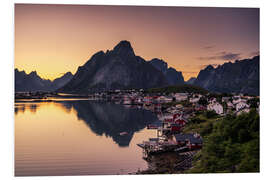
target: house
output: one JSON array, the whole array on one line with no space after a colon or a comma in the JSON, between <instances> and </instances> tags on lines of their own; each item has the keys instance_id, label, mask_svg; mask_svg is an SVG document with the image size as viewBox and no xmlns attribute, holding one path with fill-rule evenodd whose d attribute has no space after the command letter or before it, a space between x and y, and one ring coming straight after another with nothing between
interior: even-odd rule
<instances>
[{"instance_id":1,"label":"house","mask_svg":"<svg viewBox=\"0 0 270 180\"><path fill-rule=\"evenodd\" d=\"M245 108L249 108L249 106L245 101L241 101L237 103L236 106L236 111L240 111L240 110Z\"/></svg>"},{"instance_id":2,"label":"house","mask_svg":"<svg viewBox=\"0 0 270 180\"><path fill-rule=\"evenodd\" d=\"M234 108L234 106L230 101L228 102L227 103L227 107L230 108Z\"/></svg>"},{"instance_id":3,"label":"house","mask_svg":"<svg viewBox=\"0 0 270 180\"><path fill-rule=\"evenodd\" d=\"M199 101L200 99L200 97L193 97L195 98L190 98L189 102L190 100L190 103L195 103Z\"/></svg>"},{"instance_id":4,"label":"house","mask_svg":"<svg viewBox=\"0 0 270 180\"><path fill-rule=\"evenodd\" d=\"M222 102L229 102L231 98L232 97L222 97Z\"/></svg>"},{"instance_id":5,"label":"house","mask_svg":"<svg viewBox=\"0 0 270 180\"><path fill-rule=\"evenodd\" d=\"M178 104L174 106L178 109L184 108L183 107L183 105L182 104Z\"/></svg>"},{"instance_id":6,"label":"house","mask_svg":"<svg viewBox=\"0 0 270 180\"><path fill-rule=\"evenodd\" d=\"M203 111L207 109L205 106L200 105L196 105L195 108L196 111Z\"/></svg>"},{"instance_id":7,"label":"house","mask_svg":"<svg viewBox=\"0 0 270 180\"><path fill-rule=\"evenodd\" d=\"M233 99L232 103L235 104L237 104L241 102L245 102L246 104L247 100L242 98L240 97L242 96L234 96Z\"/></svg>"},{"instance_id":8,"label":"house","mask_svg":"<svg viewBox=\"0 0 270 180\"><path fill-rule=\"evenodd\" d=\"M159 96L156 100L159 102L163 103L167 103L172 101L172 98L171 98L167 96Z\"/></svg>"},{"instance_id":9,"label":"house","mask_svg":"<svg viewBox=\"0 0 270 180\"><path fill-rule=\"evenodd\" d=\"M157 128L162 127L163 123L160 121L156 121L152 123L147 125L147 129L159 129Z\"/></svg>"},{"instance_id":10,"label":"house","mask_svg":"<svg viewBox=\"0 0 270 180\"><path fill-rule=\"evenodd\" d=\"M173 123L173 124L170 125L170 131L173 133L180 132L182 128L182 126L178 124Z\"/></svg>"},{"instance_id":11,"label":"house","mask_svg":"<svg viewBox=\"0 0 270 180\"><path fill-rule=\"evenodd\" d=\"M174 121L175 124L178 124L182 127L186 125L187 121L182 118L179 118Z\"/></svg>"},{"instance_id":12,"label":"house","mask_svg":"<svg viewBox=\"0 0 270 180\"><path fill-rule=\"evenodd\" d=\"M216 98L210 98L209 103L209 104L213 104L217 102Z\"/></svg>"},{"instance_id":13,"label":"house","mask_svg":"<svg viewBox=\"0 0 270 180\"><path fill-rule=\"evenodd\" d=\"M195 134L174 134L173 137L172 141L177 144L183 146L187 146L190 150L199 149L202 147L203 141L201 137L199 136L201 135Z\"/></svg>"},{"instance_id":14,"label":"house","mask_svg":"<svg viewBox=\"0 0 270 180\"><path fill-rule=\"evenodd\" d=\"M188 99L188 93L175 93L174 96L175 100L179 102L180 101L184 101Z\"/></svg>"},{"instance_id":15,"label":"house","mask_svg":"<svg viewBox=\"0 0 270 180\"><path fill-rule=\"evenodd\" d=\"M223 106L217 102L213 103L212 103L207 106L207 110L211 110L209 111L213 110L218 114L223 114Z\"/></svg>"}]
</instances>

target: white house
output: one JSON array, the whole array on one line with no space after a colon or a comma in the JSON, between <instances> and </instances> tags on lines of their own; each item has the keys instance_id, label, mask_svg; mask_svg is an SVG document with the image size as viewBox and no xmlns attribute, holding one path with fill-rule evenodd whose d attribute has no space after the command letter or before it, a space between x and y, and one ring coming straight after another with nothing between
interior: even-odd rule
<instances>
[{"instance_id":1,"label":"white house","mask_svg":"<svg viewBox=\"0 0 270 180\"><path fill-rule=\"evenodd\" d=\"M174 94L174 97L176 101L182 101L187 100L188 96L188 93L178 93Z\"/></svg>"},{"instance_id":2,"label":"white house","mask_svg":"<svg viewBox=\"0 0 270 180\"><path fill-rule=\"evenodd\" d=\"M240 102L236 104L236 111L240 111L240 110L245 108L249 108L249 106L246 102L242 101L240 101Z\"/></svg>"},{"instance_id":3,"label":"white house","mask_svg":"<svg viewBox=\"0 0 270 180\"><path fill-rule=\"evenodd\" d=\"M190 98L190 100L188 100L192 103L195 103L199 101L200 99L200 97L196 97L198 98Z\"/></svg>"},{"instance_id":4,"label":"white house","mask_svg":"<svg viewBox=\"0 0 270 180\"><path fill-rule=\"evenodd\" d=\"M157 99L157 101L164 103L171 102L172 100L172 98L165 96L159 96Z\"/></svg>"},{"instance_id":5,"label":"white house","mask_svg":"<svg viewBox=\"0 0 270 180\"><path fill-rule=\"evenodd\" d=\"M229 108L233 108L234 106L229 100L227 103L227 107Z\"/></svg>"},{"instance_id":6,"label":"white house","mask_svg":"<svg viewBox=\"0 0 270 180\"><path fill-rule=\"evenodd\" d=\"M223 114L223 106L217 102L213 103L212 103L207 106L207 110L213 110L218 114Z\"/></svg>"}]
</instances>

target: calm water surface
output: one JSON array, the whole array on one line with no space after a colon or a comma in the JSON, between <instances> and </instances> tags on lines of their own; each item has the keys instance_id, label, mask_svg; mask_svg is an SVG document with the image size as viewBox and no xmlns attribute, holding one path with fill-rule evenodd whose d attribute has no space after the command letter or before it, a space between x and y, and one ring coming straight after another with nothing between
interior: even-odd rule
<instances>
[{"instance_id":1,"label":"calm water surface","mask_svg":"<svg viewBox=\"0 0 270 180\"><path fill-rule=\"evenodd\" d=\"M146 125L157 120L157 117L149 111L135 108L130 108L120 105L105 103L100 103L83 100L31 103L15 103L15 176L22 176L49 175L85 175L108 174L126 174L147 168L147 163L142 158L142 151L136 144L155 136L157 131L145 129ZM120 132L128 132L128 135L120 136Z\"/></svg>"}]
</instances>

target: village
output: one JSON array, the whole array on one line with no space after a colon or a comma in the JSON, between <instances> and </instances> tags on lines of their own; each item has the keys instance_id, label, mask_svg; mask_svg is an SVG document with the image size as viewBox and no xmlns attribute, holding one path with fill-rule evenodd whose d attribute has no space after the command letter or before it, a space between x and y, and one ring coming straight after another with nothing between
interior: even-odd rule
<instances>
[{"instance_id":1,"label":"village","mask_svg":"<svg viewBox=\"0 0 270 180\"><path fill-rule=\"evenodd\" d=\"M148 139L138 144L138 148L142 148L142 158L148 162L153 164L153 156L169 153L176 153L180 156L179 161L173 165L175 169L182 171L191 168L192 157L203 147L203 136L200 132L201 126L197 129L188 126L201 121L198 117L202 114L208 114L205 118L211 118L211 116L215 116L215 118L211 120L216 121L220 118L229 114L233 114L237 116L243 113L248 113L253 107L259 114L259 109L260 105L258 96L252 96L241 94L219 94L194 92L170 93L166 92L150 93L143 90L136 90L117 90L88 94L82 94L78 95L74 94L65 94L53 92L35 92L15 93L15 101L20 101L24 99L36 101L48 101L48 102L64 98L74 98L79 99L83 98L89 100L106 102L118 104L125 106L127 108L142 108L153 112L157 117L157 121L147 125L147 129L151 131L156 131L156 136ZM128 132L121 132L119 136L125 136ZM159 171L151 171L151 173L162 173ZM140 174L144 172L136 172Z\"/></svg>"},{"instance_id":2,"label":"village","mask_svg":"<svg viewBox=\"0 0 270 180\"><path fill-rule=\"evenodd\" d=\"M214 94L186 93L146 94L141 91L137 92L133 90L125 92L117 91L117 93L109 96L104 94L100 97L105 97L118 104L122 104L127 107L144 108L149 110L157 114L158 121L152 123L147 126L147 129L152 130L156 130L157 134L156 137L149 138L148 140L136 145L143 149L143 158L150 163L153 163L152 157L159 154L171 152L178 153L181 160L174 164L174 169L182 171L191 168L192 164L192 158L195 153L203 147L203 137L198 132L194 131L183 132L183 130L187 124L199 114L206 113L211 114L217 117L217 121L219 117L223 117L227 114L234 114L237 116L243 113L248 113L251 108L255 108L259 113L259 97L251 96L240 94ZM160 173L160 171L151 171L151 173ZM123 133L119 135L125 135L124 131ZM165 163L164 166L168 166Z\"/></svg>"}]
</instances>

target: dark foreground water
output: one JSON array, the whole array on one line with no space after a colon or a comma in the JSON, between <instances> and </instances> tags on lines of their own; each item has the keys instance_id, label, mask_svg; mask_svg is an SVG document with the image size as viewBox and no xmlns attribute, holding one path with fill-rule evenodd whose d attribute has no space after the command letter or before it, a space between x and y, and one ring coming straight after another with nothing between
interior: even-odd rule
<instances>
[{"instance_id":1,"label":"dark foreground water","mask_svg":"<svg viewBox=\"0 0 270 180\"><path fill-rule=\"evenodd\" d=\"M145 129L146 125L158 119L154 114L147 110L132 108L114 104L93 102L85 100L74 100L72 101L29 103L15 103L15 176L22 176L49 175L82 175L115 174L126 174L140 170L146 169L148 165L142 158L142 151L136 144L155 136L157 131ZM128 134L123 136L118 135L122 132L128 132Z\"/></svg>"}]
</instances>

